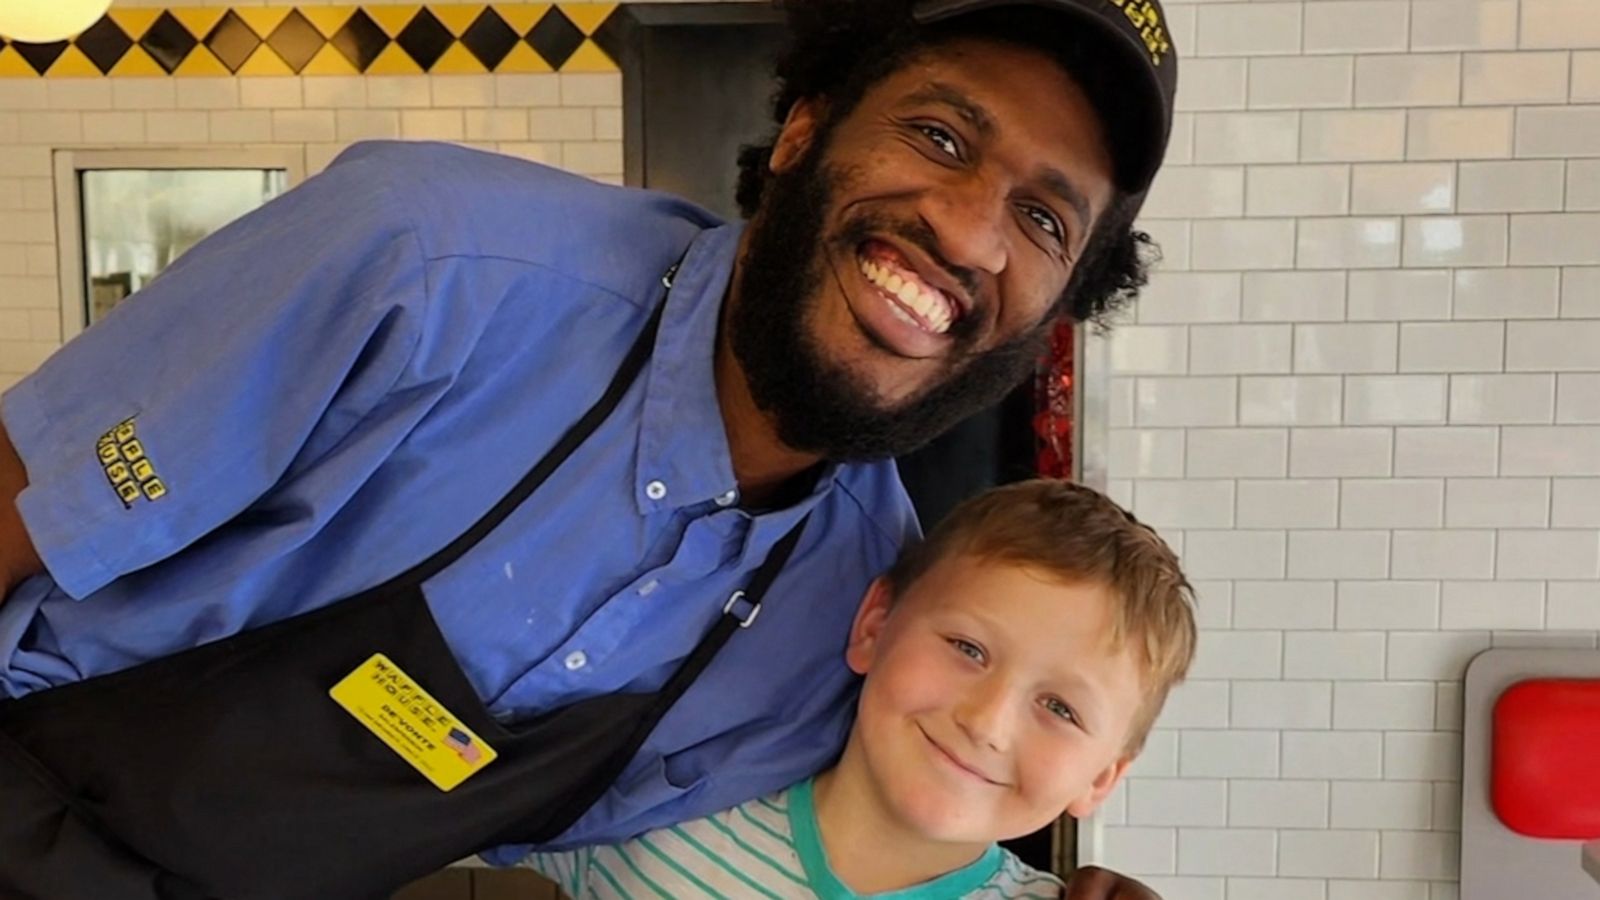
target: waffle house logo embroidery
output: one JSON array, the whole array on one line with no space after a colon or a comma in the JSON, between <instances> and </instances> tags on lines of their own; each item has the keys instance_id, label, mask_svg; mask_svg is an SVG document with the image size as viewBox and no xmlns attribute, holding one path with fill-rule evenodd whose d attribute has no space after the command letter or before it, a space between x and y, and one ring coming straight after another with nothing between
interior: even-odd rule
<instances>
[{"instance_id":1,"label":"waffle house logo embroidery","mask_svg":"<svg viewBox=\"0 0 1600 900\"><path fill-rule=\"evenodd\" d=\"M1170 52L1171 44L1159 11L1153 3L1146 0L1109 0L1113 5L1119 8L1134 27L1148 50L1155 65L1161 65L1165 56Z\"/></svg>"},{"instance_id":2,"label":"waffle house logo embroidery","mask_svg":"<svg viewBox=\"0 0 1600 900\"><path fill-rule=\"evenodd\" d=\"M141 499L154 502L169 492L137 436L135 420L131 418L122 422L99 438L96 449L98 459L109 482L126 508L130 509Z\"/></svg>"}]
</instances>

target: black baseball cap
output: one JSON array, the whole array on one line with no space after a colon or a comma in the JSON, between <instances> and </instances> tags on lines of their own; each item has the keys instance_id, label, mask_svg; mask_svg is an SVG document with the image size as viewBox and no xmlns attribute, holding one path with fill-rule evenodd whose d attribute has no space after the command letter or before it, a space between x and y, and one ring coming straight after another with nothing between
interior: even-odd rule
<instances>
[{"instance_id":1,"label":"black baseball cap","mask_svg":"<svg viewBox=\"0 0 1600 900\"><path fill-rule=\"evenodd\" d=\"M1179 62L1159 0L921 0L913 5L913 18L922 23L946 22L964 15L1006 7L1029 6L1057 12L1064 18L1063 27L1083 27L1101 34L1111 48L1121 50L1128 69L1128 86L1142 96L1142 115L1134 115L1134 125L1119 147L1115 147L1118 188L1132 194L1143 194L1161 165L1170 136Z\"/></svg>"}]
</instances>

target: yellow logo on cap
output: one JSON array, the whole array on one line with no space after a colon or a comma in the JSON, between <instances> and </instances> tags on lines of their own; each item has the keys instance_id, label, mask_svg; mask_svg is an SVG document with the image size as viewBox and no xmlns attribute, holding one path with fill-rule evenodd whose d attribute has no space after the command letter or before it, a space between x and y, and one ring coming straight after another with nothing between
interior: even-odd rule
<instances>
[{"instance_id":1,"label":"yellow logo on cap","mask_svg":"<svg viewBox=\"0 0 1600 900\"><path fill-rule=\"evenodd\" d=\"M1171 43L1159 10L1154 3L1147 0L1109 0L1112 4L1122 10L1128 20L1138 32L1151 56L1152 62L1159 67L1171 49Z\"/></svg>"}]
</instances>

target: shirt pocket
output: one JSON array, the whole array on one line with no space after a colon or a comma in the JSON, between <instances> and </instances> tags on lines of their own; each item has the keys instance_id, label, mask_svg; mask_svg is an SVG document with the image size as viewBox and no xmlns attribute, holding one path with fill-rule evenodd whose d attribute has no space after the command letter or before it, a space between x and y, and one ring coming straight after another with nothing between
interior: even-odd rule
<instances>
[{"instance_id":1,"label":"shirt pocket","mask_svg":"<svg viewBox=\"0 0 1600 900\"><path fill-rule=\"evenodd\" d=\"M659 774L666 787L681 794L691 791L703 784L708 775L701 759L696 759L705 755L684 751L667 755L659 761Z\"/></svg>"}]
</instances>

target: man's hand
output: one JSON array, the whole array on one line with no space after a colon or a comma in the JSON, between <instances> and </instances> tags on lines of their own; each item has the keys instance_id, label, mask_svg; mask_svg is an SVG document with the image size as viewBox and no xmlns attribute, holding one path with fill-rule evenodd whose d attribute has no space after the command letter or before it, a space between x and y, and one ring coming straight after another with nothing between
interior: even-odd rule
<instances>
[{"instance_id":1,"label":"man's hand","mask_svg":"<svg viewBox=\"0 0 1600 900\"><path fill-rule=\"evenodd\" d=\"M1162 900L1156 893L1138 881L1105 869L1094 866L1086 866L1079 869L1068 879L1064 900Z\"/></svg>"},{"instance_id":2,"label":"man's hand","mask_svg":"<svg viewBox=\"0 0 1600 900\"><path fill-rule=\"evenodd\" d=\"M43 569L43 564L25 529L16 505L16 498L28 484L26 471L2 425L0 425L0 603L4 600L14 586Z\"/></svg>"}]
</instances>

